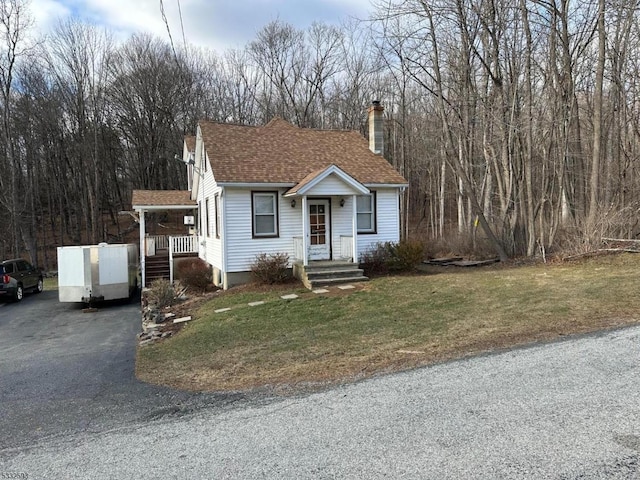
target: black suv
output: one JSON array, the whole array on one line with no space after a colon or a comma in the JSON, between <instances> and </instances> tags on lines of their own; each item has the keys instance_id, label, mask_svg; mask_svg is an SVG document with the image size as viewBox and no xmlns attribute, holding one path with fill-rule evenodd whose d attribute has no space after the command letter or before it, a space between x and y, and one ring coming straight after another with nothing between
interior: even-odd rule
<instances>
[{"instance_id":1,"label":"black suv","mask_svg":"<svg viewBox=\"0 0 640 480\"><path fill-rule=\"evenodd\" d=\"M35 293L39 293L43 291L43 277L41 271L33 266L28 262L22 259L13 259L0 262L0 299L6 298L10 298L15 301L22 301L24 290L31 290Z\"/></svg>"}]
</instances>

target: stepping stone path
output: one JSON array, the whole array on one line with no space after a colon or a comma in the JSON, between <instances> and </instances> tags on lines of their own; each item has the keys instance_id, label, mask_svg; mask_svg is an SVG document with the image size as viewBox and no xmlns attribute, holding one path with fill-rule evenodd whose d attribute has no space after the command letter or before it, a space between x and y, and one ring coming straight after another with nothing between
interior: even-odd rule
<instances>
[{"instance_id":1,"label":"stepping stone path","mask_svg":"<svg viewBox=\"0 0 640 480\"><path fill-rule=\"evenodd\" d=\"M280 298L284 300L291 300L299 298L299 295L291 293L293 294L282 295ZM323 294L328 293L331 291L325 288L322 288L311 291L315 294ZM346 290L355 289L354 285L341 285L337 287L341 290ZM249 302L248 305L252 307L262 305L266 303L266 301L256 301L254 302ZM223 313L232 310L232 307L227 307L214 310L215 313Z\"/></svg>"},{"instance_id":2,"label":"stepping stone path","mask_svg":"<svg viewBox=\"0 0 640 480\"><path fill-rule=\"evenodd\" d=\"M190 316L185 316L187 317L183 317L175 319L173 321L174 324L183 323L191 320L192 317Z\"/></svg>"}]
</instances>

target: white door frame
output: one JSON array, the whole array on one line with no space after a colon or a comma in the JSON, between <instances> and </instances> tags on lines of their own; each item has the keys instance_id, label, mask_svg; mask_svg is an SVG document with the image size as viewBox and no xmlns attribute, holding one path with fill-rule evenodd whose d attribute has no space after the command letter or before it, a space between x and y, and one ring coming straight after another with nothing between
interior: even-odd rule
<instances>
[{"instance_id":1,"label":"white door frame","mask_svg":"<svg viewBox=\"0 0 640 480\"><path fill-rule=\"evenodd\" d=\"M321 260L331 260L331 203L329 199L323 198L319 199L309 198L306 203L305 216L306 229L307 233L308 257L308 261ZM318 212L314 214L318 217L317 221L312 224L311 220L312 214L311 212L312 208L317 208ZM321 222L322 217L324 217L324 223ZM325 243L320 243L323 239Z\"/></svg>"}]
</instances>

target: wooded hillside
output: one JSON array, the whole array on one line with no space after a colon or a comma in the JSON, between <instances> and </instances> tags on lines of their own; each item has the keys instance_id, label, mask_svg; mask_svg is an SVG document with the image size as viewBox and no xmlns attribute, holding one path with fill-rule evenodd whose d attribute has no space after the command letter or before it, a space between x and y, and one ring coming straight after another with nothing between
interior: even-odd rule
<instances>
[{"instance_id":1,"label":"wooded hillside","mask_svg":"<svg viewBox=\"0 0 640 480\"><path fill-rule=\"evenodd\" d=\"M183 134L193 134L197 119L262 125L277 115L301 127L354 129L366 134L366 109L374 98L385 106L386 156L411 183L404 207L409 219L403 229L427 241L458 243L480 237L500 256L532 255L553 249L587 250L604 236L632 238L639 234L638 213L640 206L640 21L639 0L378 0L372 20L346 23L340 27L316 23L304 31L279 21L268 23L245 48L218 53L140 34L117 44L108 31L73 21L63 22L48 38L36 38L30 27L27 0L0 0L0 204L0 220L5 234L0 237L0 257L26 255L45 267L52 259L35 254L46 246L111 241L119 211L129 210L131 189L186 188L183 165L173 158L182 151Z\"/></svg>"}]
</instances>

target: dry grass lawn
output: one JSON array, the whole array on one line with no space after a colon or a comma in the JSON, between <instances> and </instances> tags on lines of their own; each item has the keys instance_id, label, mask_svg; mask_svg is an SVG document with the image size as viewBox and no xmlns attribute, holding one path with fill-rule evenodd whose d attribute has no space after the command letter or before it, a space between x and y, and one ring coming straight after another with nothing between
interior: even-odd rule
<instances>
[{"instance_id":1,"label":"dry grass lawn","mask_svg":"<svg viewBox=\"0 0 640 480\"><path fill-rule=\"evenodd\" d=\"M396 371L488 351L576 334L637 323L640 317L639 277L640 255L624 254L592 258L574 262L520 266L499 265L479 268L430 267L420 274L377 278L349 292L315 295L295 285L270 289L232 289L206 302L192 313L195 318L178 335L154 345L141 348L138 353L137 374L144 381L195 391L239 390L260 387L304 388L354 380L378 373ZM299 293L300 299L280 300L284 293ZM250 307L247 302L265 301L264 305ZM232 307L227 313L213 313L222 307Z\"/></svg>"}]
</instances>

